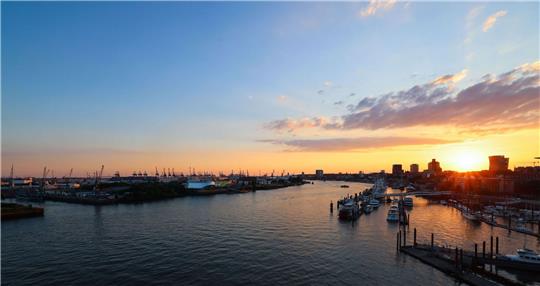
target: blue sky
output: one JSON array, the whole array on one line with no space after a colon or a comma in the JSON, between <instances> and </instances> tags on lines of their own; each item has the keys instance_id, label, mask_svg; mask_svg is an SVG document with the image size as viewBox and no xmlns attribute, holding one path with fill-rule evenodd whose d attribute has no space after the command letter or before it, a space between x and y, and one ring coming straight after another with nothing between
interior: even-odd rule
<instances>
[{"instance_id":1,"label":"blue sky","mask_svg":"<svg viewBox=\"0 0 540 286\"><path fill-rule=\"evenodd\" d=\"M374 15L360 16L369 3L263 3L99 2L77 3L72 2L16 3L2 2L2 136L3 168L19 160L30 171L31 159L22 159L21 154L37 153L53 155L39 159L34 165L46 164L59 154L69 156L69 152L89 152L103 158L112 151L146 152L183 152L213 150L276 150L277 146L261 143L256 140L343 136L318 131L307 134L269 130L264 126L275 119L323 116L330 117L346 114L348 104L355 104L363 98L377 96L428 82L440 76L467 70L466 78L456 83L456 88L464 88L478 81L487 73L501 74L523 64L538 61L538 3L444 3L398 2L387 8L379 8ZM484 22L497 11L506 11L486 32L482 31ZM360 130L358 134L370 133Z\"/></svg>"}]
</instances>

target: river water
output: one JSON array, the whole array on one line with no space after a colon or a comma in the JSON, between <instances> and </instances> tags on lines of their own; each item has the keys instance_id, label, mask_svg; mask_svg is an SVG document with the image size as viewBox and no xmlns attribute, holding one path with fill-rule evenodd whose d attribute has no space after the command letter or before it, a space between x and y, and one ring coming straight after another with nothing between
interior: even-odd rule
<instances>
[{"instance_id":1,"label":"river water","mask_svg":"<svg viewBox=\"0 0 540 286\"><path fill-rule=\"evenodd\" d=\"M1 264L2 284L9 285L113 284L118 285L151 284L169 285L212 284L226 285L249 284L272 285L312 284L364 285L460 285L454 279L411 257L396 252L396 233L399 225L386 222L388 204L368 215L362 215L356 223L338 221L337 212L329 213L329 203L349 193L360 192L370 185L358 183L347 183L351 188L338 188L343 182L317 182L313 184L268 191L258 191L254 193L181 198L149 203L105 206L91 206L52 202L45 202L45 217L3 222L1 228L2 255ZM431 233L435 233L435 243L463 246L472 250L475 242L489 241L491 235L499 237L501 253L511 253L525 244L529 248L540 250L540 244L535 238L468 221L455 209L415 198L408 241L412 242L412 228L418 228L418 241L428 243ZM533 277L510 273L510 277L532 284Z\"/></svg>"}]
</instances>

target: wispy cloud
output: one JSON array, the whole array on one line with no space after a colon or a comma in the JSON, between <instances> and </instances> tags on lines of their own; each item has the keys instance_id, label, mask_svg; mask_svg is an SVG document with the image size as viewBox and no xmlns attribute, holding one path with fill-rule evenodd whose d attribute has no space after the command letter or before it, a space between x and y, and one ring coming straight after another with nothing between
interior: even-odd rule
<instances>
[{"instance_id":1,"label":"wispy cloud","mask_svg":"<svg viewBox=\"0 0 540 286\"><path fill-rule=\"evenodd\" d=\"M503 17L504 16L507 14L507 11L501 10L491 15L487 18L483 24L483 29L482 27L483 32L486 32L493 27L499 17Z\"/></svg>"},{"instance_id":2,"label":"wispy cloud","mask_svg":"<svg viewBox=\"0 0 540 286\"><path fill-rule=\"evenodd\" d=\"M524 64L498 76L486 75L478 82L459 91L455 91L454 84L465 77L466 70L454 74L438 77L434 80L422 85L415 85L409 89L389 93L376 97L364 97L355 105L348 107L350 113L330 120L324 120L319 117L298 121L294 119L278 120L266 126L276 130L287 129L290 133L296 129L319 127L325 129L337 129L346 130L357 129L374 130L386 128L403 128L415 126L450 126L455 127L461 132L469 132L481 134L503 130L516 130L537 127L540 119L540 62L533 62Z\"/></svg>"},{"instance_id":3,"label":"wispy cloud","mask_svg":"<svg viewBox=\"0 0 540 286\"><path fill-rule=\"evenodd\" d=\"M264 142L289 147L288 151L326 152L327 151L353 151L373 148L390 147L413 145L433 145L455 143L455 140L447 140L432 138L408 137L357 137L355 138L336 138L314 139L282 140L257 140L260 142Z\"/></svg>"},{"instance_id":4,"label":"wispy cloud","mask_svg":"<svg viewBox=\"0 0 540 286\"><path fill-rule=\"evenodd\" d=\"M388 10L394 7L396 0L370 0L368 4L368 6L363 9L359 13L361 17L367 17L375 15L378 11L383 10Z\"/></svg>"}]
</instances>

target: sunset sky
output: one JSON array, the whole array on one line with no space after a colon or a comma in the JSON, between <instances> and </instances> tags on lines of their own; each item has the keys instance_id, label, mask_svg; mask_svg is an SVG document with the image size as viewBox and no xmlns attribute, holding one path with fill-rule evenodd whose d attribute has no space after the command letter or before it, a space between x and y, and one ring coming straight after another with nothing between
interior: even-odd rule
<instances>
[{"instance_id":1,"label":"sunset sky","mask_svg":"<svg viewBox=\"0 0 540 286\"><path fill-rule=\"evenodd\" d=\"M12 163L18 176L39 175L45 165L61 177L74 168L75 175L84 175L105 165L105 174L110 175L117 170L125 176L135 170L153 172L155 166L185 172L191 167L199 171L249 170L250 174L287 171L312 173L319 168L327 172L390 171L393 163L409 164L418 163L423 170L432 158L440 160L442 168L462 171L487 169L489 154L510 156L510 166L531 165L534 157L540 155L540 82L538 2L506 3L367 2L349 3L194 3L166 2L2 3L2 175L8 175Z\"/></svg>"}]
</instances>

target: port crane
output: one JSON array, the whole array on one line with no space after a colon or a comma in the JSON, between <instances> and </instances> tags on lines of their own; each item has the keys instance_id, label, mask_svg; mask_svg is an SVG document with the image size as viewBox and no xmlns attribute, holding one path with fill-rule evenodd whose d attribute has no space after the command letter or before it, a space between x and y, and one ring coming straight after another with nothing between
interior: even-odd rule
<instances>
[{"instance_id":1,"label":"port crane","mask_svg":"<svg viewBox=\"0 0 540 286\"><path fill-rule=\"evenodd\" d=\"M94 191L96 191L101 178L103 173L104 167L104 165L102 165L98 176L98 172L96 170L96 178L94 187Z\"/></svg>"}]
</instances>

